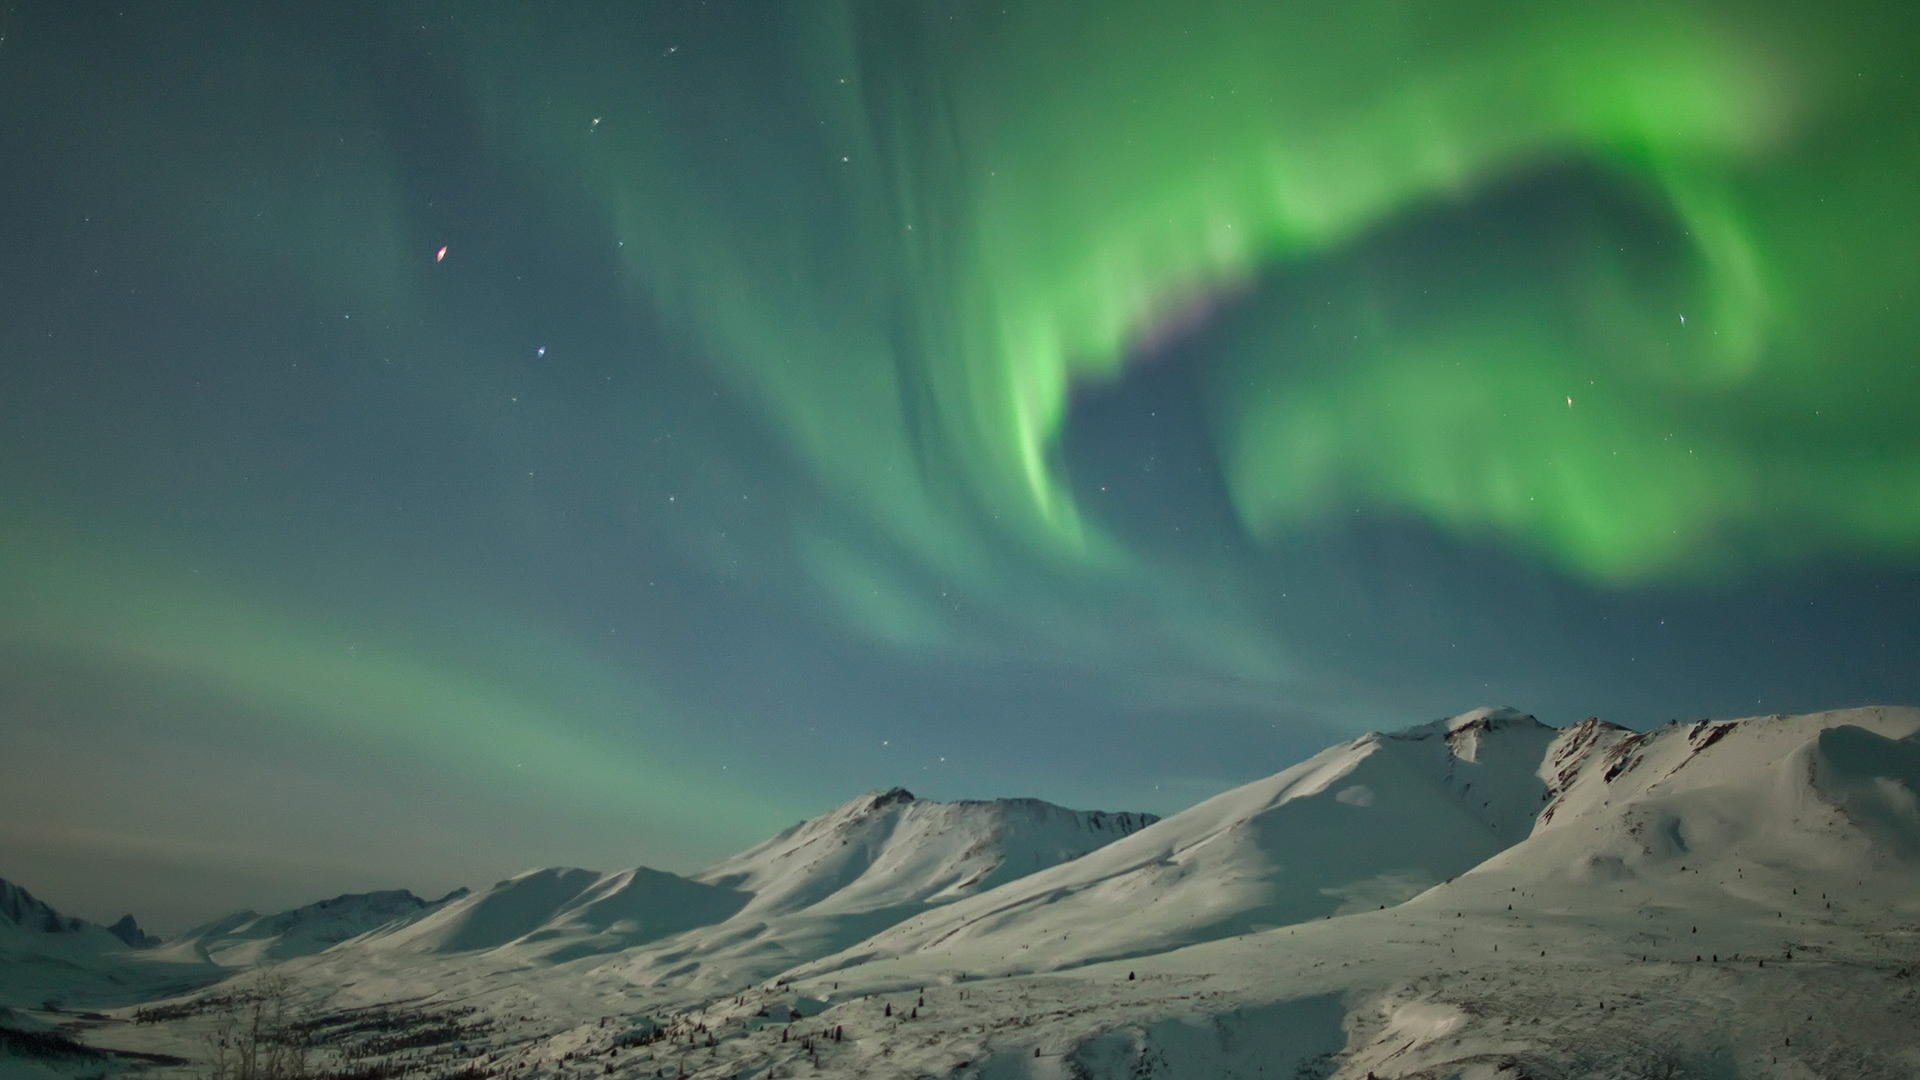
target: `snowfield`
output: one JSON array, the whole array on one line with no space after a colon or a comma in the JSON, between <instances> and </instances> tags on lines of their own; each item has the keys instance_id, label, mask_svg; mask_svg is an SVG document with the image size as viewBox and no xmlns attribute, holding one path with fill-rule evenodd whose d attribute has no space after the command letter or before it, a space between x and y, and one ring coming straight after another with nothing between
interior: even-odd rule
<instances>
[{"instance_id":1,"label":"snowfield","mask_svg":"<svg viewBox=\"0 0 1920 1080\"><path fill-rule=\"evenodd\" d=\"M1200 1078L1920 1077L1920 709L1875 708L1628 731L1596 720L1554 730L1513 711L1485 709L1395 733L1368 735L1168 818L1075 812L1028 800L941 805L896 790L864 796L697 875L537 869L466 897L330 901L343 920L285 919L286 945L255 920L201 933L229 946L134 948L0 924L0 976L48 982L62 957L93 994L102 972L147 970L121 987L125 1008L89 1017L39 1010L0 1017L0 1029L55 1022L94 1045L155 1056L102 1059L0 1056L0 1075L196 1074L164 1057L196 1058L219 995L249 984L247 972L212 990L179 991L229 962L275 959L313 1025L318 1062L356 1077L669 1077ZM346 940L309 948L395 905L419 904Z\"/></svg>"}]
</instances>

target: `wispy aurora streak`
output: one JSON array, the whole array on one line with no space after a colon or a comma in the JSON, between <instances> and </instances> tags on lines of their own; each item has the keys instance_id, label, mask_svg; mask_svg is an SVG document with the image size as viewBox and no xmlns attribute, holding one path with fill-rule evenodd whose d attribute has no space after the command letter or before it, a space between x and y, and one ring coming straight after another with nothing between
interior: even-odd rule
<instances>
[{"instance_id":1,"label":"wispy aurora streak","mask_svg":"<svg viewBox=\"0 0 1920 1080\"><path fill-rule=\"evenodd\" d=\"M384 844L391 866L437 866L442 889L508 871L508 851L599 866L720 856L871 785L1167 812L1354 732L1491 703L1630 723L1915 699L1920 613L1920 205L1920 14L1882 0L1571 4L881 0L401 4L19 5L0 14L0 157L32 164L0 174L0 291L17 300L0 336L0 713L13 724L0 787L16 794L0 857L37 881L8 836L149 835L144 805L170 791L180 827L240 855L286 847L273 815L233 818L222 777L309 776L282 820L323 823L356 850L369 838L334 802L388 805L395 781L448 796ZM106 755L137 777L143 747L184 762L172 785L131 791L94 767Z\"/></svg>"},{"instance_id":2,"label":"wispy aurora streak","mask_svg":"<svg viewBox=\"0 0 1920 1080\"><path fill-rule=\"evenodd\" d=\"M775 35L756 25L757 63L701 66L701 50L742 46L724 29L674 55L568 87L582 109L611 117L586 152L522 109L514 128L543 155L576 156L620 224L636 293L691 330L788 433L819 472L940 573L982 575L991 535L1007 533L1064 565L1132 567L1128 554L1084 515L1057 454L1074 386L1118 377L1133 349L1197 297L1363 250L1384 231L1574 169L1638 207L1638 221L1571 221L1559 235L1510 238L1508 274L1462 265L1484 287L1450 312L1403 319L1410 282L1359 271L1317 302L1352 332L1338 345L1282 297L1254 291L1251 343L1215 364L1217 446L1238 515L1255 536L1279 536L1343 513L1414 514L1464 538L1513 542L1598 582L1684 578L1828 549L1909 552L1920 539L1920 442L1896 414L1911 391L1915 147L1913 87L1899 72L1901 29L1816 8L1643 4L1570 9L1515 4L1183 5L1019 5L991 18L879 4L797 9ZM511 64L504 27L474 64L491 81ZM502 116L529 97L510 79L491 88ZM1462 262L1488 257L1462 237Z\"/></svg>"},{"instance_id":3,"label":"wispy aurora streak","mask_svg":"<svg viewBox=\"0 0 1920 1080\"><path fill-rule=\"evenodd\" d=\"M712 816L692 809L696 796L712 791L712 781L689 777L693 753L660 733L679 714L641 684L594 663L577 648L527 624L449 630L443 617L437 654L408 650L404 636L387 627L347 626L290 614L209 584L188 583L124 552L107 551L27 520L0 550L0 572L9 583L10 621L0 625L0 652L74 660L92 671L137 671L149 697L166 697L169 682L194 687L208 700L272 719L282 728L340 737L425 773L448 772L508 800L538 798L573 809L624 811L687 836L715 826ZM741 818L755 822L772 814L771 803L747 788L730 798Z\"/></svg>"}]
</instances>

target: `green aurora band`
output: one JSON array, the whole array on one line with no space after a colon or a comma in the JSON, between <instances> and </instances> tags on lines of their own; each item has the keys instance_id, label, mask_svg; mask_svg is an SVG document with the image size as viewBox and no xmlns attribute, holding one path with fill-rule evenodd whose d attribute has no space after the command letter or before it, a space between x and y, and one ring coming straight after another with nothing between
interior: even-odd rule
<instances>
[{"instance_id":1,"label":"green aurora band","mask_svg":"<svg viewBox=\"0 0 1920 1080\"><path fill-rule=\"evenodd\" d=\"M740 593L783 601L790 567L805 576L798 607L908 654L1096 671L1113 699L1175 699L1215 675L1264 707L1295 672L1247 557L1352 521L1413 519L1465 544L1515 551L1602 590L1706 583L1831 556L1909 564L1920 547L1920 318L1920 88L1909 75L1920 15L1903 6L1722 3L1031 3L990 11L943 3L671 5L431 7L434 74L466 96L488 167L511 173L614 259L641 326L657 321L746 402L801 469L726 430L685 425L685 455L784 506L770 537L738 529L723 550L695 498L669 523L635 493L595 491L642 520L635 553L675 527L687 558L739 566ZM84 463L0 479L15 524L0 543L0 646L182 680L285 722L432 762L528 791L566 787L578 762L636 813L695 812L716 781L687 764L719 756L690 711L557 616L397 613L380 577L319 568L358 589L318 619L287 593L190 589L171 577L196 538L163 539L138 508L98 511ZM504 420L483 343L427 324L466 253L433 267L447 224L424 210L386 82L242 18L186 30L158 19L204 52L201 77L139 86L112 125L91 115L90 58L55 40L19 52L7 86L41 91L45 115L22 111L36 152L69 155L86 197L153 225L145 246L110 252L209 300L355 313L355 324L390 326L415 374L395 395L461 416L504 475L508 441L569 424L560 391ZM1168 551L1103 517L1067 460L1076 391L1118 383L1181 334L1188 338L1237 532ZM501 550L549 538L554 507L488 473ZM743 838L779 813L763 776L741 776L727 822ZM349 544L279 534L263 524L265 558L350 561ZM428 583L483 610L500 598L451 567ZM48 370L115 365L35 334ZM684 405L678 384L631 408L649 422ZM370 661L341 652L374 625L395 630ZM20 526L39 509L74 532ZM949 587L971 604L958 618L936 598ZM651 458L608 467L624 483Z\"/></svg>"},{"instance_id":2,"label":"green aurora band","mask_svg":"<svg viewBox=\"0 0 1920 1080\"><path fill-rule=\"evenodd\" d=\"M579 163L619 224L635 293L686 329L788 434L823 480L864 506L937 573L982 578L998 532L1063 565L1134 569L1125 551L1082 513L1057 454L1075 385L1118 378L1136 348L1184 310L1291 268L1348 258L1343 288L1314 299L1349 335L1312 334L1299 311L1255 291L1246 342L1212 370L1218 447L1238 515L1254 536L1279 537L1353 511L1420 517L1466 540L1510 541L1601 584L1703 578L1834 549L1900 556L1920 543L1920 429L1903 412L1920 385L1912 350L1920 128L1900 43L1914 40L1910 14L1752 5L1286 4L1024 4L961 29L893 4L795 7L765 56L695 75L699 42L684 64L620 64L605 54L636 42L568 40L566 48L602 53L552 104L508 78L481 93L532 155ZM1352 262L1382 230L1448 212L1545 173L1579 169L1632 206L1637 219L1576 221L1566 236L1514 237L1506 274L1467 263L1487 256L1467 243L1423 285L1481 283L1450 310L1410 310L1408 283ZM479 36L475 72L527 71L532 27L497 26ZM608 118L590 152L551 119L567 109Z\"/></svg>"},{"instance_id":3,"label":"green aurora band","mask_svg":"<svg viewBox=\"0 0 1920 1080\"><path fill-rule=\"evenodd\" d=\"M547 803L617 821L622 813L663 827L660 835L703 838L709 829L745 831L783 815L778 803L747 783L729 794L730 816L717 823L695 796L712 791L714 780L688 778L700 749L665 734L687 718L635 681L594 662L582 650L534 626L442 613L431 636L394 633L405 621L392 615L345 624L285 602L270 606L213 585L189 583L159 560L110 550L39 523L16 521L10 545L0 545L0 580L8 581L9 619L0 625L0 655L77 663L92 672L131 672L146 699L175 697L211 713L238 708L240 716L270 717L279 728L341 739L426 776L446 771L482 785L497 800ZM438 651L422 651L419 642L431 637Z\"/></svg>"}]
</instances>

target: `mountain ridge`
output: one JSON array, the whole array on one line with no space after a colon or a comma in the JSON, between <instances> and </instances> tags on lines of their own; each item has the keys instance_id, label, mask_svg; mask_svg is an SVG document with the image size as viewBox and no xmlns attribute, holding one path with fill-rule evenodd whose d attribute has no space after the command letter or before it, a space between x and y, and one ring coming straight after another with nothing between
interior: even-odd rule
<instances>
[{"instance_id":1,"label":"mountain ridge","mask_svg":"<svg viewBox=\"0 0 1920 1080\"><path fill-rule=\"evenodd\" d=\"M130 949L150 948L160 944L160 939L145 932L130 913L111 924L102 925L77 917L64 915L16 883L0 877L0 923L20 932L46 934L88 935L93 931L103 932Z\"/></svg>"},{"instance_id":2,"label":"mountain ridge","mask_svg":"<svg viewBox=\"0 0 1920 1080\"><path fill-rule=\"evenodd\" d=\"M471 1017L472 1033L432 1060L445 1072L481 1060L519 1076L627 1069L638 1075L948 1075L967 1080L1198 1080L1232 1075L1391 1076L1503 1080L1514 1075L1911 1076L1919 1061L1908 1037L1920 1011L1908 985L1920 957L1920 709L1873 708L1668 725L1641 733L1593 718L1557 729L1510 709L1485 709L1354 739L1162 820L1093 815L1023 799L943 805L898 788L868 792L696 874L538 869L281 966L313 1003L347 1016L368 1008L430 1028L451 1008ZM719 906L678 930L656 920L684 894ZM470 916L458 949L408 948ZM140 1029L154 1050L183 1046L178 1033Z\"/></svg>"},{"instance_id":3,"label":"mountain ridge","mask_svg":"<svg viewBox=\"0 0 1920 1080\"><path fill-rule=\"evenodd\" d=\"M450 963L465 955L484 965L559 964L599 957L618 957L626 980L644 986L738 987L838 950L914 914L986 890L1040 868L1071 860L1157 820L1150 814L1072 810L1036 799L933 801L896 787L864 793L698 872L684 876L644 867L610 873L572 868L531 869L430 913L409 917L371 932L331 962L345 965L356 956L384 955L383 964L399 964L398 954L438 957Z\"/></svg>"},{"instance_id":4,"label":"mountain ridge","mask_svg":"<svg viewBox=\"0 0 1920 1080\"><path fill-rule=\"evenodd\" d=\"M1077 932L1083 945L1045 949L1046 964L1096 962L1333 914L1394 904L1477 864L1521 837L1544 800L1545 786L1534 773L1558 731L1515 709L1482 708L1395 731L1367 733L1272 775L1213 797L1078 860L1025 877L1005 888L918 917L807 969L810 973L923 950L950 952L953 964L1013 971L1035 963L1033 936L1065 943ZM1186 912L1184 921L1170 924L1159 909L1164 901Z\"/></svg>"},{"instance_id":5,"label":"mountain ridge","mask_svg":"<svg viewBox=\"0 0 1920 1080\"><path fill-rule=\"evenodd\" d=\"M168 944L165 951L183 959L191 957L228 967L252 967L316 953L369 932L464 897L469 891L462 887L437 900L426 900L405 889L379 890L363 893L347 893L266 915L249 910L236 912L193 928Z\"/></svg>"}]
</instances>

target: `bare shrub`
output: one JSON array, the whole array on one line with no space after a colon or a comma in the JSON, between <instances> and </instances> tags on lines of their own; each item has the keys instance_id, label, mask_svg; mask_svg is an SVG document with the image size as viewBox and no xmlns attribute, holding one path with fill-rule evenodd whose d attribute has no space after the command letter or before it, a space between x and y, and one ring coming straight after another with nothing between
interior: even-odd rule
<instances>
[{"instance_id":1,"label":"bare shrub","mask_svg":"<svg viewBox=\"0 0 1920 1080\"><path fill-rule=\"evenodd\" d=\"M262 971L247 985L229 996L215 1014L214 1029L205 1036L207 1051L206 1080L310 1080L314 1076L308 1061L310 1040L294 1002L293 980L275 970Z\"/></svg>"}]
</instances>

